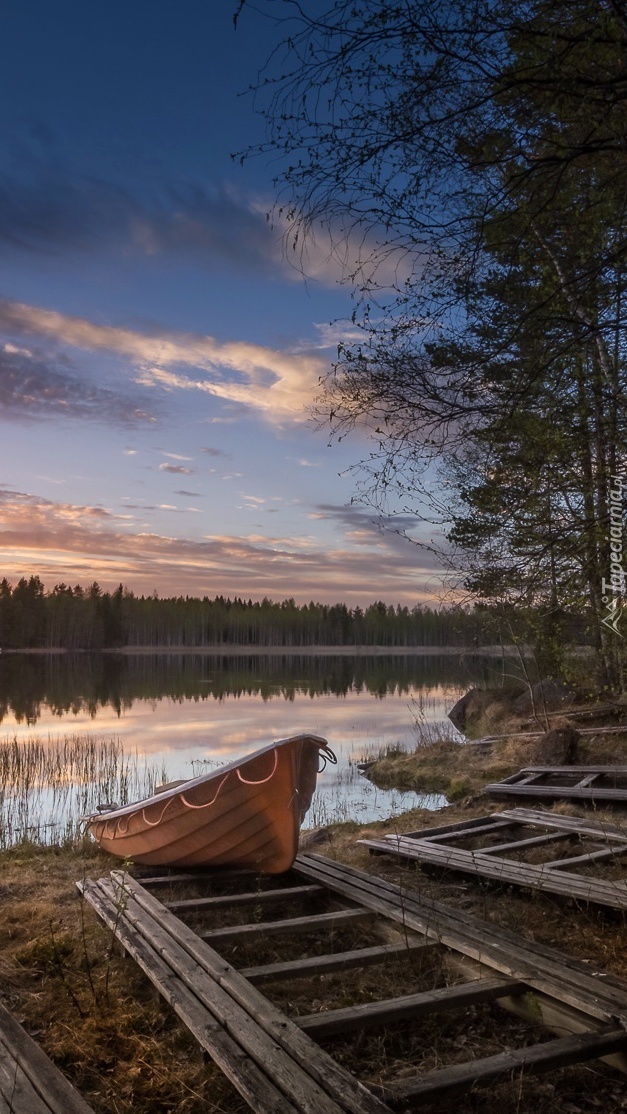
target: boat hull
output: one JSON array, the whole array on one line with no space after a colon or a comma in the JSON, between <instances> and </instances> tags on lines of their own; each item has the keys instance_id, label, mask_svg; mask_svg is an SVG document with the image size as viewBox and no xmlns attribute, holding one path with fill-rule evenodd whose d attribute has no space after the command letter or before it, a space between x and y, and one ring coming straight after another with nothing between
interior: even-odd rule
<instances>
[{"instance_id":1,"label":"boat hull","mask_svg":"<svg viewBox=\"0 0 627 1114\"><path fill-rule=\"evenodd\" d=\"M321 754L327 758L330 754L326 741L318 737L301 735L281 741L254 753L247 758L123 808L87 818L87 827L103 849L121 858L150 865L191 867L236 865L271 874L284 872L291 866L297 853L300 828L315 788Z\"/></svg>"}]
</instances>

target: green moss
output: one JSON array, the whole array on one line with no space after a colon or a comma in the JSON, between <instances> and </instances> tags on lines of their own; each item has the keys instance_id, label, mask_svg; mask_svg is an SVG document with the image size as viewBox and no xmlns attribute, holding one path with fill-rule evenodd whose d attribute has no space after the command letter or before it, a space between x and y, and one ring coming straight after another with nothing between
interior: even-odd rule
<instances>
[{"instance_id":1,"label":"green moss","mask_svg":"<svg viewBox=\"0 0 627 1114\"><path fill-rule=\"evenodd\" d=\"M466 777L458 777L451 779L445 792L449 800L453 802L461 799L472 794L475 788L471 780Z\"/></svg>"},{"instance_id":2,"label":"green moss","mask_svg":"<svg viewBox=\"0 0 627 1114\"><path fill-rule=\"evenodd\" d=\"M57 936L53 936L52 932L47 936L37 938L15 951L15 961L23 967L34 968L46 972L57 969L61 961L72 954L74 942L71 936L67 933L62 933Z\"/></svg>"}]
</instances>

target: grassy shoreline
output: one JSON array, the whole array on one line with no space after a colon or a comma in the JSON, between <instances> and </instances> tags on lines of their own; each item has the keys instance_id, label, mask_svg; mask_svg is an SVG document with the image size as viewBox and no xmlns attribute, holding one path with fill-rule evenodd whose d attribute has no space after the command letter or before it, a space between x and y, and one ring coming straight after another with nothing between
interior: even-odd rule
<instances>
[{"instance_id":1,"label":"grassy shoreline","mask_svg":"<svg viewBox=\"0 0 627 1114\"><path fill-rule=\"evenodd\" d=\"M118 863L87 838L57 846L39 846L27 841L0 852L0 997L99 1114L151 1114L173 1111L189 1114L243 1114L248 1108L148 983L137 966L122 955L111 935L77 896L76 881L107 874ZM498 772L510 772L527 760L531 743L510 737L484 749L432 738L409 755L399 751L382 756L369 771L372 778L397 787L446 790L455 801L436 813L421 808L365 825L352 821L331 825L321 833L316 851L405 886L589 963L592 969L627 980L627 919L613 912L570 907L556 897L491 885L431 868L407 868L388 856L371 857L358 840L478 816L507 807L482 796L482 786ZM455 1101L458 1114L568 1114L627 1109L627 1079L596 1063L539 1078L511 1081ZM439 1019L423 1032L419 1061L425 1071L450 1055L480 1056L527 1038L517 1021L488 1006L474 1012L461 1029L454 1020ZM581 754L602 762L627 759L627 732L619 736L587 736ZM345 1048L341 1055L355 1055L365 1077L375 1080L383 1062L377 1038ZM297 1008L305 990L312 1001L322 994L322 985L295 980L276 991L276 1001ZM353 973L344 976L364 1000L381 994L379 985ZM391 994L401 992L386 970Z\"/></svg>"},{"instance_id":2,"label":"grassy shoreline","mask_svg":"<svg viewBox=\"0 0 627 1114\"><path fill-rule=\"evenodd\" d=\"M3 654L37 655L56 654L121 654L126 656L139 655L180 655L184 654L216 656L270 655L287 656L427 656L443 655L478 656L502 656L503 648L499 644L470 648L463 646L394 646L357 644L297 646L242 644L238 642L195 646L129 646L92 650L57 648L4 649ZM516 653L516 647L505 646L505 653Z\"/></svg>"},{"instance_id":3,"label":"grassy shoreline","mask_svg":"<svg viewBox=\"0 0 627 1114\"><path fill-rule=\"evenodd\" d=\"M111 935L76 895L76 880L105 875L117 863L86 839L80 846L38 848L28 844L0 853L0 992L3 1001L100 1114L151 1114L162 1111L180 1111L184 1114L241 1114L248 1109L163 1001L159 999L137 966L121 954ZM467 914L491 921L593 964L594 969L627 978L627 931L622 919L583 909L567 911L557 899L470 883L455 875L402 868L393 858L371 858L357 839L415 829L433 823L433 813L416 809L389 820L361 826L353 822L331 826L317 851L416 889L424 895L464 909ZM594 1095L604 1097L603 1109L627 1109L627 1081L595 1065L594 1078L585 1077L590 1068L572 1069L562 1092L534 1079L485 1091L479 1106L471 1099L456 1102L459 1113L481 1110L487 1114L550 1114L574 1109L560 1103L575 1100L579 1111L594 1111ZM495 1007L474 1018L472 1030L464 1033L465 1058L521 1038L513 1023ZM464 802L440 810L437 822L470 818L486 812L486 802ZM434 1050L453 1038L448 1022L438 1021L432 1035ZM360 1063L366 1076L376 1076L378 1062L363 1048ZM300 989L295 982L281 988L286 1001L297 1002ZM428 1064L441 1053L423 1047L420 1059ZM311 999L322 991L312 984L307 990ZM351 992L358 976L351 972Z\"/></svg>"}]
</instances>

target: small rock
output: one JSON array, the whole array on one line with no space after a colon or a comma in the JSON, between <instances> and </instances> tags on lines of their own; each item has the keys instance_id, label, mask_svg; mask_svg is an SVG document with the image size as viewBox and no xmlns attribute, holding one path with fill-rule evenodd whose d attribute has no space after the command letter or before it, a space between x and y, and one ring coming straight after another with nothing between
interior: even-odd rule
<instances>
[{"instance_id":1,"label":"small rock","mask_svg":"<svg viewBox=\"0 0 627 1114\"><path fill-rule=\"evenodd\" d=\"M330 828L326 827L316 829L302 833L301 834L299 846L302 851L320 845L331 842L332 838Z\"/></svg>"},{"instance_id":2,"label":"small rock","mask_svg":"<svg viewBox=\"0 0 627 1114\"><path fill-rule=\"evenodd\" d=\"M530 761L543 765L571 765L576 763L578 745L580 738L580 733L568 721L560 719L559 723L554 726L535 742L528 757Z\"/></svg>"}]
</instances>

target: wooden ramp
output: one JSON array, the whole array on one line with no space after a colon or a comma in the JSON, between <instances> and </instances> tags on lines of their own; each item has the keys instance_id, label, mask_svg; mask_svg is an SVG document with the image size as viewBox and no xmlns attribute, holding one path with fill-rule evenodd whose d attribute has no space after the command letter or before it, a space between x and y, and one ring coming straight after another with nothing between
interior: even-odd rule
<instances>
[{"instance_id":1,"label":"wooden ramp","mask_svg":"<svg viewBox=\"0 0 627 1114\"><path fill-rule=\"evenodd\" d=\"M81 892L250 1105L263 1114L375 1114L429 1104L457 1090L599 1058L627 1071L627 985L593 974L551 951L343 864L312 855L299 857L292 872L278 880L240 874L238 892L224 892L225 875L160 875L138 879L114 870L109 878L79 883ZM481 1059L402 1077L360 1079L330 1054L354 1032L402 1025L404 1033L440 1011L462 1013L485 1002L495 1002L544 1030L527 1045ZM345 1004L338 1008L324 1001L330 982L316 977L309 1008L287 1013L267 997L290 979L289 1002L296 980L349 972L342 985L343 1001L356 981L351 972L394 962L403 962L403 995ZM274 937L300 947L299 956L250 965L250 947ZM448 977L442 986L421 985L423 965L432 964L435 955ZM347 927L357 925L365 936L362 943L347 950L337 945ZM239 970L220 953L226 949L245 958ZM308 905L307 915L294 916L296 902ZM217 910L221 916L220 927L206 927ZM166 896L188 893L163 902L155 896L165 888ZM225 910L240 923L223 924Z\"/></svg>"},{"instance_id":2,"label":"wooden ramp","mask_svg":"<svg viewBox=\"0 0 627 1114\"><path fill-rule=\"evenodd\" d=\"M92 1109L53 1064L43 1051L29 1036L5 1008L0 1004L0 1114L76 1114L93 1114Z\"/></svg>"},{"instance_id":3,"label":"wooden ramp","mask_svg":"<svg viewBox=\"0 0 627 1114\"><path fill-rule=\"evenodd\" d=\"M598 877L598 868L627 858L627 830L592 820L520 808L484 816L471 820L378 839L359 840L374 853L391 853L400 857L482 877L495 881L554 893L584 902L627 910L627 863L623 863L624 877L608 879ZM532 854L535 861L526 861L525 856Z\"/></svg>"},{"instance_id":4,"label":"wooden ramp","mask_svg":"<svg viewBox=\"0 0 627 1114\"><path fill-rule=\"evenodd\" d=\"M525 796L534 798L567 799L601 803L627 802L627 766L532 766L523 768L513 775L499 782L488 784L484 792L496 797Z\"/></svg>"}]
</instances>

